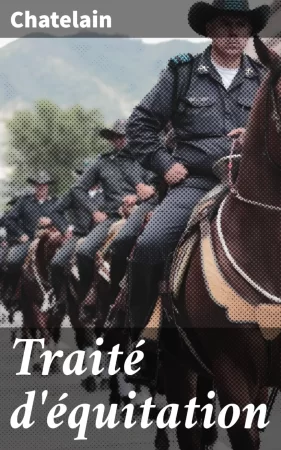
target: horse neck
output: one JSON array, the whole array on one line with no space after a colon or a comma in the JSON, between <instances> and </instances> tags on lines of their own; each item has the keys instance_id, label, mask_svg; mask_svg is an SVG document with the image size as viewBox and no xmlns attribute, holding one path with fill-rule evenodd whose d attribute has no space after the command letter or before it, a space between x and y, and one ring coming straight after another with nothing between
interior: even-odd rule
<instances>
[{"instance_id":1,"label":"horse neck","mask_svg":"<svg viewBox=\"0 0 281 450\"><path fill-rule=\"evenodd\" d=\"M281 208L281 173L271 165L265 157L261 155L254 160L246 157L242 159L238 179L236 184L236 188L239 194L244 198L258 203L262 205L271 205L275 207Z\"/></svg>"},{"instance_id":2,"label":"horse neck","mask_svg":"<svg viewBox=\"0 0 281 450\"><path fill-rule=\"evenodd\" d=\"M237 192L246 200L257 202L257 204L251 204L241 200L236 195L230 194L223 210L221 224L224 237L231 255L238 264L253 280L258 281L270 291L280 296L281 291L279 262L281 251L281 174L259 151L254 155L247 154L243 155L236 185ZM276 206L279 210L269 209L269 205Z\"/></svg>"},{"instance_id":3,"label":"horse neck","mask_svg":"<svg viewBox=\"0 0 281 450\"><path fill-rule=\"evenodd\" d=\"M48 280L48 269L47 269L49 261L46 261L46 247L47 237L42 237L44 238L41 238L39 243L38 245L36 258L39 271L41 277L46 281Z\"/></svg>"}]
</instances>

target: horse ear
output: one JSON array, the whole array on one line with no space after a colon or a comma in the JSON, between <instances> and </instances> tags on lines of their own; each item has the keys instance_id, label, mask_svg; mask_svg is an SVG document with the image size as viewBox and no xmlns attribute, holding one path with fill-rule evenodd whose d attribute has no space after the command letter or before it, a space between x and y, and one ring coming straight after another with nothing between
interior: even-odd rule
<instances>
[{"instance_id":1,"label":"horse ear","mask_svg":"<svg viewBox=\"0 0 281 450\"><path fill-rule=\"evenodd\" d=\"M258 56L262 64L272 71L279 70L280 72L281 66L281 59L279 55L274 51L268 48L261 39L257 36L255 36L254 39L254 45Z\"/></svg>"}]
</instances>

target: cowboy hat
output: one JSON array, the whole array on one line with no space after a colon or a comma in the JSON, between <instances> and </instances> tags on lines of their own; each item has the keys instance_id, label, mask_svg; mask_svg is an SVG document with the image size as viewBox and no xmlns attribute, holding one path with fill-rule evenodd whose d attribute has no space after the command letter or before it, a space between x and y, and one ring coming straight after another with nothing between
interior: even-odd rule
<instances>
[{"instance_id":1,"label":"cowboy hat","mask_svg":"<svg viewBox=\"0 0 281 450\"><path fill-rule=\"evenodd\" d=\"M188 19L189 24L194 31L200 35L207 37L206 30L206 24L217 17L224 15L243 15L247 17L252 27L252 35L256 35L265 27L270 15L270 7L266 4L251 10L249 6L248 0L214 0L212 4L201 1L194 4L189 10Z\"/></svg>"},{"instance_id":2,"label":"cowboy hat","mask_svg":"<svg viewBox=\"0 0 281 450\"><path fill-rule=\"evenodd\" d=\"M126 128L127 122L126 120L118 119L114 124L112 129L105 128L101 130L100 131L100 136L106 139L110 140L115 137L121 136L125 136L126 134Z\"/></svg>"},{"instance_id":3,"label":"cowboy hat","mask_svg":"<svg viewBox=\"0 0 281 450\"><path fill-rule=\"evenodd\" d=\"M34 176L29 176L31 177L27 178L27 182L31 184L50 184L54 183L54 181L47 171L43 170L41 170Z\"/></svg>"}]
</instances>

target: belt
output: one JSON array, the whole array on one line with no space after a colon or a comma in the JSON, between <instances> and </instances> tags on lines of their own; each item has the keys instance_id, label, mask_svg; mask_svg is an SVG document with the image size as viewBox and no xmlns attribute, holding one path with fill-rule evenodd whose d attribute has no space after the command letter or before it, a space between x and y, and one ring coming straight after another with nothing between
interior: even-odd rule
<instances>
[{"instance_id":1,"label":"belt","mask_svg":"<svg viewBox=\"0 0 281 450\"><path fill-rule=\"evenodd\" d=\"M206 178L210 180L210 181L219 182L219 180L210 169L199 168L187 166L186 165L189 175L193 176Z\"/></svg>"}]
</instances>

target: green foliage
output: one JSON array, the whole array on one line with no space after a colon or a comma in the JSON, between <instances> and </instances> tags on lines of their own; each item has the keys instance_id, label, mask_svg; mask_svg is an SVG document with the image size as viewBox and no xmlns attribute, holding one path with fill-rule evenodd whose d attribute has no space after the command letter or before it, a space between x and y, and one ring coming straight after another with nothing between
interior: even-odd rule
<instances>
[{"instance_id":1,"label":"green foliage","mask_svg":"<svg viewBox=\"0 0 281 450\"><path fill-rule=\"evenodd\" d=\"M40 100L35 103L34 111L27 110L16 112L14 116L7 124L10 136L9 145L9 150L6 156L7 164L16 167L11 181L12 184L25 185L27 177L42 169L46 169L57 180L56 189L57 193L65 191L73 182L72 172L84 158L104 152L106 148L106 142L98 136L98 130L104 126L102 116L98 110L86 110L82 107L77 105L69 109L62 109L52 102L45 100Z\"/></svg>"}]
</instances>

